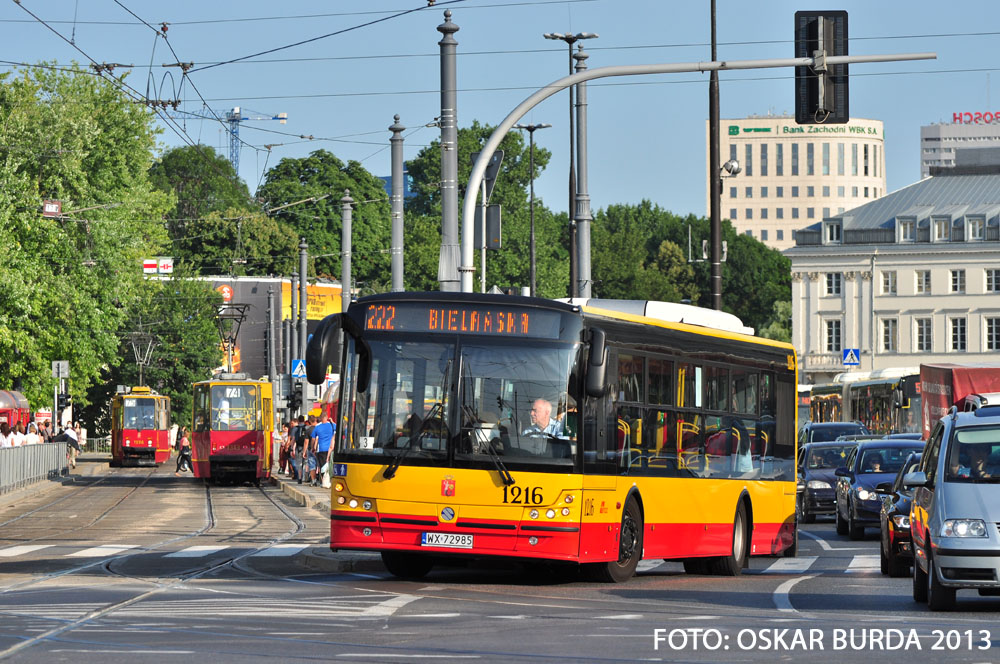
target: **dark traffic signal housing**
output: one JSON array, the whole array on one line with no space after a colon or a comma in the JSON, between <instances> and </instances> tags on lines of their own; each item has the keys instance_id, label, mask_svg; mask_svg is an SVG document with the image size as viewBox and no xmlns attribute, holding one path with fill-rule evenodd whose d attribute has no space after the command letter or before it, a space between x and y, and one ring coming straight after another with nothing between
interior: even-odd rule
<instances>
[{"instance_id":1,"label":"dark traffic signal housing","mask_svg":"<svg viewBox=\"0 0 1000 664\"><path fill-rule=\"evenodd\" d=\"M842 10L828 11L799 11L795 13L794 45L796 58L805 57L817 58L814 66L795 66L795 119L798 124L844 124L850 120L848 97L848 64L826 65L826 57L848 55L848 29L847 12Z\"/></svg>"}]
</instances>

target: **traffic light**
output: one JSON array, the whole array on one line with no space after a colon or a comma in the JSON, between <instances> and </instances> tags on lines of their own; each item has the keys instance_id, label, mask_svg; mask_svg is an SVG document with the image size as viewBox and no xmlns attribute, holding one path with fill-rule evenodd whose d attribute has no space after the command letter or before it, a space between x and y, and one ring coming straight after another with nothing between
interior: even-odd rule
<instances>
[{"instance_id":1,"label":"traffic light","mask_svg":"<svg viewBox=\"0 0 1000 664\"><path fill-rule=\"evenodd\" d=\"M60 412L70 407L71 403L71 399L69 395L65 393L59 393L57 399L57 408Z\"/></svg>"},{"instance_id":2,"label":"traffic light","mask_svg":"<svg viewBox=\"0 0 1000 664\"><path fill-rule=\"evenodd\" d=\"M289 410L293 413L297 413L302 405L303 389L302 383L297 382L292 384L292 389L289 396L288 404Z\"/></svg>"},{"instance_id":3,"label":"traffic light","mask_svg":"<svg viewBox=\"0 0 1000 664\"><path fill-rule=\"evenodd\" d=\"M826 65L825 57L848 55L848 24L846 11L799 11L795 13L794 45L795 57L817 58L814 66L795 66L795 119L798 124L845 124L850 118L848 99L848 64Z\"/></svg>"}]
</instances>

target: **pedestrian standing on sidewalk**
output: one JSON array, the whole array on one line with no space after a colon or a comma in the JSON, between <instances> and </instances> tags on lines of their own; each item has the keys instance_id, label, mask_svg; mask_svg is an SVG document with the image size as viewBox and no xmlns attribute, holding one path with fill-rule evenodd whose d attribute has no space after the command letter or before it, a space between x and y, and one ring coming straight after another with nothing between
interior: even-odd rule
<instances>
[{"instance_id":1,"label":"pedestrian standing on sidewalk","mask_svg":"<svg viewBox=\"0 0 1000 664\"><path fill-rule=\"evenodd\" d=\"M180 476L182 469L182 465L184 471L190 470L189 464L190 460L190 441L187 426L179 430L177 448L178 454L175 472L175 476Z\"/></svg>"},{"instance_id":2,"label":"pedestrian standing on sidewalk","mask_svg":"<svg viewBox=\"0 0 1000 664\"><path fill-rule=\"evenodd\" d=\"M0 424L0 448L6 448L12 446L12 442L10 439L11 431L10 427L5 421Z\"/></svg>"},{"instance_id":3,"label":"pedestrian standing on sidewalk","mask_svg":"<svg viewBox=\"0 0 1000 664\"><path fill-rule=\"evenodd\" d=\"M334 424L330 421L328 413L323 413L321 423L316 426L313 431L311 440L314 448L317 460L317 467L324 478L326 475L325 470L328 458L330 448L334 433ZM315 487L319 483L314 475L312 483ZM324 481L324 485L329 484Z\"/></svg>"},{"instance_id":4,"label":"pedestrian standing on sidewalk","mask_svg":"<svg viewBox=\"0 0 1000 664\"><path fill-rule=\"evenodd\" d=\"M303 426L298 417L292 417L289 436L289 460L291 467L293 479L301 483L302 478L301 455L301 439L304 432Z\"/></svg>"},{"instance_id":5,"label":"pedestrian standing on sidewalk","mask_svg":"<svg viewBox=\"0 0 1000 664\"><path fill-rule=\"evenodd\" d=\"M310 415L307 420L308 424L304 427L303 446L303 471L300 478L300 483L305 477L309 478L311 484L315 484L317 465L315 451L312 444L312 439L313 431L317 423L316 416Z\"/></svg>"},{"instance_id":6,"label":"pedestrian standing on sidewalk","mask_svg":"<svg viewBox=\"0 0 1000 664\"><path fill-rule=\"evenodd\" d=\"M38 428L35 422L30 422L25 437L24 443L25 445L42 443L42 440L38 433Z\"/></svg>"}]
</instances>

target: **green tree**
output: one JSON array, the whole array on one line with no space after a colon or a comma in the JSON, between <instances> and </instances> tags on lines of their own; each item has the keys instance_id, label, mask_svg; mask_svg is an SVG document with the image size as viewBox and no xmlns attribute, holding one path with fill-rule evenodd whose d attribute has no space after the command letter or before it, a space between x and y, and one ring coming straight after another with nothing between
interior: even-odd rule
<instances>
[{"instance_id":1,"label":"green tree","mask_svg":"<svg viewBox=\"0 0 1000 664\"><path fill-rule=\"evenodd\" d=\"M487 252L487 286L528 286L530 271L530 157L527 143L521 134L512 131L500 143L504 157L489 204L500 204L502 209L502 250ZM439 141L434 141L406 165L414 184L415 196L406 202L405 249L405 280L407 288L417 290L437 290L441 226L441 153ZM538 197L535 202L536 250L536 278L537 294L543 297L566 297L568 282L568 258L565 216L553 215ZM459 215L464 203L464 189L472 169L472 154L481 150L495 128L474 122L471 127L458 129ZM535 178L544 170L552 154L547 150L536 146L534 158ZM477 292L481 271L479 250L475 252L475 281Z\"/></svg>"},{"instance_id":2,"label":"green tree","mask_svg":"<svg viewBox=\"0 0 1000 664\"><path fill-rule=\"evenodd\" d=\"M790 301L778 301L774 303L771 319L758 331L758 335L764 337L780 341L791 342L791 326L792 314Z\"/></svg>"},{"instance_id":3,"label":"green tree","mask_svg":"<svg viewBox=\"0 0 1000 664\"><path fill-rule=\"evenodd\" d=\"M102 369L116 361L119 329L126 319L126 308L139 297L142 282L141 259L159 254L169 241L161 220L170 205L169 197L151 187L147 176L156 135L150 111L122 93L119 82L81 71L71 72L38 67L0 78L0 201L0 236L5 237L5 250L0 253L0 381L6 387L19 379L33 409L50 402L53 391L51 360L70 361L70 390L75 403L86 406L85 390L101 378ZM62 218L40 217L42 199L58 199L62 204Z\"/></svg>"},{"instance_id":4,"label":"green tree","mask_svg":"<svg viewBox=\"0 0 1000 664\"><path fill-rule=\"evenodd\" d=\"M179 249L178 254L194 265L200 272L208 274L257 275L289 274L297 269L299 241L294 231L289 225L262 213L232 208L221 212L210 212L206 218L188 221L185 235L175 242L174 246Z\"/></svg>"},{"instance_id":5,"label":"green tree","mask_svg":"<svg viewBox=\"0 0 1000 664\"><path fill-rule=\"evenodd\" d=\"M316 275L339 279L341 275L341 230L342 198L346 189L354 201L352 216L352 279L367 283L384 281L390 265L390 205L382 180L370 173L357 161L345 163L326 150L317 150L305 158L284 159L267 173L258 195L267 209L288 206L275 211L272 216L288 225L308 243Z\"/></svg>"},{"instance_id":6,"label":"green tree","mask_svg":"<svg viewBox=\"0 0 1000 664\"><path fill-rule=\"evenodd\" d=\"M174 148L167 151L153 164L149 171L150 182L159 190L173 193L176 201L169 213L168 228L173 239L180 239L189 234L188 223L207 217L210 212L220 212L233 208L244 210L256 209L246 185L237 175L228 159L224 158L209 146L197 144ZM191 258L179 255L175 258Z\"/></svg>"}]
</instances>

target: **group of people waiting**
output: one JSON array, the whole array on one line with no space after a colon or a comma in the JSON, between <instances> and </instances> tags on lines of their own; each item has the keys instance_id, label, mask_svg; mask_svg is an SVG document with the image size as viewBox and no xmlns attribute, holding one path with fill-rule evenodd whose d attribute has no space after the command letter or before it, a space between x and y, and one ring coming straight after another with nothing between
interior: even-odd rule
<instances>
[{"instance_id":1,"label":"group of people waiting","mask_svg":"<svg viewBox=\"0 0 1000 664\"><path fill-rule=\"evenodd\" d=\"M306 482L313 486L328 485L326 478L330 475L326 469L336 425L325 412L321 418L313 415L294 418L282 427L279 452L278 471L302 484Z\"/></svg>"},{"instance_id":2,"label":"group of people waiting","mask_svg":"<svg viewBox=\"0 0 1000 664\"><path fill-rule=\"evenodd\" d=\"M60 433L55 432L50 420L44 420L40 425L30 421L26 427L24 423L19 422L12 427L6 422L0 423L0 448L9 448L41 443L58 442L65 442L67 446L67 460L72 468L76 468L76 457L81 450L85 440L85 433L78 421L63 427Z\"/></svg>"}]
</instances>

